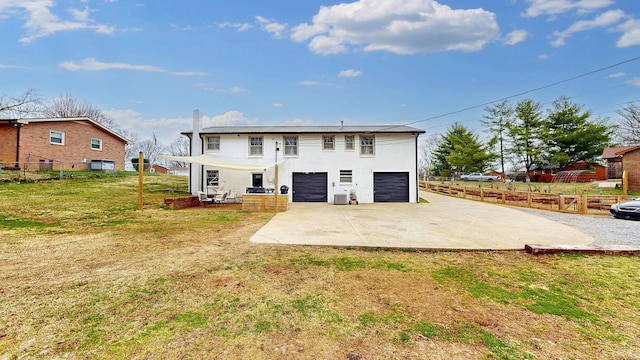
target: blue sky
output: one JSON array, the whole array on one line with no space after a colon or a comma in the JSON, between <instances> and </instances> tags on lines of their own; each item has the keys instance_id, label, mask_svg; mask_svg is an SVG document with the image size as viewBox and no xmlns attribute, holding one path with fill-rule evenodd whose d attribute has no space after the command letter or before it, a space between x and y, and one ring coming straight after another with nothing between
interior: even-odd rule
<instances>
[{"instance_id":1,"label":"blue sky","mask_svg":"<svg viewBox=\"0 0 640 360\"><path fill-rule=\"evenodd\" d=\"M484 104L640 57L640 1L632 0L366 0L348 2L299 0L250 1L246 0L133 1L113 0L0 0L0 95L12 96L33 87L49 100L64 93L97 106L115 119L124 130L136 132L141 140L155 136L166 146L190 128L193 109L200 109L205 125L340 125L409 124L432 133L443 133L455 121L479 132ZM512 99L530 98L547 106L561 94L593 111L594 117L617 119L616 111L630 101L640 101L640 60L635 60Z\"/></svg>"}]
</instances>

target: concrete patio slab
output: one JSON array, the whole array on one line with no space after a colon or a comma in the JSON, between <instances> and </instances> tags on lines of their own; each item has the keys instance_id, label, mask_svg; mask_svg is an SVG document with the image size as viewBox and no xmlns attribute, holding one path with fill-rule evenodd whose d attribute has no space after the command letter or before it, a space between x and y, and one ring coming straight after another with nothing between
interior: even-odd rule
<instances>
[{"instance_id":1,"label":"concrete patio slab","mask_svg":"<svg viewBox=\"0 0 640 360\"><path fill-rule=\"evenodd\" d=\"M504 206L455 198L427 192L420 192L420 196L429 203L383 203L352 205L337 205L322 203L291 203L288 211L278 214L251 238L252 242L267 243L336 246L436 249L491 250L523 250L526 244L549 245L553 244L572 245L587 245L594 241L592 237L566 225Z\"/></svg>"}]
</instances>

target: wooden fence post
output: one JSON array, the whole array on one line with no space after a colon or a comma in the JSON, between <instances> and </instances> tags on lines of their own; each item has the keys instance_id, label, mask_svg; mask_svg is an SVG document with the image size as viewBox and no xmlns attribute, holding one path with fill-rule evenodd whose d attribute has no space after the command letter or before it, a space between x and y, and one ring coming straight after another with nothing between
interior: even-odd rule
<instances>
[{"instance_id":1,"label":"wooden fence post","mask_svg":"<svg viewBox=\"0 0 640 360\"><path fill-rule=\"evenodd\" d=\"M564 209L564 196L561 192L559 195L558 193L559 210L561 213Z\"/></svg>"}]
</instances>

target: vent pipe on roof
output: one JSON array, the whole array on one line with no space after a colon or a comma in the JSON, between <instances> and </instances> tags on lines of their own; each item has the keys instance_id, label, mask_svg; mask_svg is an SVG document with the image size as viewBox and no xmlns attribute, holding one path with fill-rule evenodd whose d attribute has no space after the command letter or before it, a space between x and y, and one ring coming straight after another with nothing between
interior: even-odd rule
<instances>
[{"instance_id":1,"label":"vent pipe on roof","mask_svg":"<svg viewBox=\"0 0 640 360\"><path fill-rule=\"evenodd\" d=\"M340 130L343 130L344 121L342 119L341 122Z\"/></svg>"}]
</instances>

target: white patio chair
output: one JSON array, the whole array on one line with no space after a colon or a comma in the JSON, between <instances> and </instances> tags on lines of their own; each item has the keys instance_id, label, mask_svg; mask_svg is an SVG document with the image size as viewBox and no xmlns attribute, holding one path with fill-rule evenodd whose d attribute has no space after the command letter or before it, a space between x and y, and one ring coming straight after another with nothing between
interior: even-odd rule
<instances>
[{"instance_id":1,"label":"white patio chair","mask_svg":"<svg viewBox=\"0 0 640 360\"><path fill-rule=\"evenodd\" d=\"M216 193L213 199L214 204L221 204L226 202L227 192L222 191L221 193L220 191Z\"/></svg>"},{"instance_id":2,"label":"white patio chair","mask_svg":"<svg viewBox=\"0 0 640 360\"><path fill-rule=\"evenodd\" d=\"M200 203L203 207L206 207L207 204L212 204L214 203L214 199L213 198L209 198L205 192L199 191L198 192L198 199Z\"/></svg>"},{"instance_id":3,"label":"white patio chair","mask_svg":"<svg viewBox=\"0 0 640 360\"><path fill-rule=\"evenodd\" d=\"M226 200L227 200L228 203L232 203L230 202L236 203L237 201L237 191L235 190L231 190L228 195Z\"/></svg>"}]
</instances>

